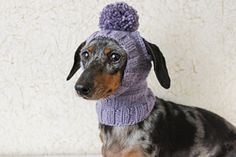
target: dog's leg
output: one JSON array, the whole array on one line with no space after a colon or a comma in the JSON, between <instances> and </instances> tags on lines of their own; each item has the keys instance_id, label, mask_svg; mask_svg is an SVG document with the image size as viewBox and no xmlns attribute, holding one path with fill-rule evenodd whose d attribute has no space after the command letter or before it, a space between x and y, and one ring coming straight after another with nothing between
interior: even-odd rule
<instances>
[{"instance_id":1,"label":"dog's leg","mask_svg":"<svg viewBox=\"0 0 236 157\"><path fill-rule=\"evenodd\" d=\"M102 142L102 153L103 157L155 157L156 152L156 148L155 148L151 145L150 141L138 140L143 136L141 136L143 132L138 132L138 131L137 127L133 126L134 127L113 127L104 125L100 125L100 138Z\"/></svg>"},{"instance_id":2,"label":"dog's leg","mask_svg":"<svg viewBox=\"0 0 236 157\"><path fill-rule=\"evenodd\" d=\"M142 152L138 150L132 149L134 150L131 150L125 153L122 157L147 157L145 156L144 156L143 152Z\"/></svg>"},{"instance_id":3,"label":"dog's leg","mask_svg":"<svg viewBox=\"0 0 236 157\"><path fill-rule=\"evenodd\" d=\"M122 152L122 157L153 157L155 156L153 153L153 155L146 153L142 147L140 146L136 146L134 147L133 147Z\"/></svg>"},{"instance_id":4,"label":"dog's leg","mask_svg":"<svg viewBox=\"0 0 236 157\"><path fill-rule=\"evenodd\" d=\"M156 156L153 154L149 154L146 152L144 150L141 146L135 146L131 148L125 149L124 150L120 149L117 145L115 145L108 149L109 148L106 148L103 144L102 149L102 153L103 157L152 157Z\"/></svg>"}]
</instances>

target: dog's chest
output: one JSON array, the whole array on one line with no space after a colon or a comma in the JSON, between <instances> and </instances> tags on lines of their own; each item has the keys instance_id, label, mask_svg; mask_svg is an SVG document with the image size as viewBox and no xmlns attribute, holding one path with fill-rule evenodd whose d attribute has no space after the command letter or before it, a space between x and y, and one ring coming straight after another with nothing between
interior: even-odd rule
<instances>
[{"instance_id":1,"label":"dog's chest","mask_svg":"<svg viewBox=\"0 0 236 157\"><path fill-rule=\"evenodd\" d=\"M103 143L102 152L105 157L126 157L130 156L141 157L146 156L146 149L150 148L151 142L147 139L149 139L148 135L142 130L138 129L138 127L137 126L119 127L113 127L102 125L100 127L101 131L100 136Z\"/></svg>"}]
</instances>

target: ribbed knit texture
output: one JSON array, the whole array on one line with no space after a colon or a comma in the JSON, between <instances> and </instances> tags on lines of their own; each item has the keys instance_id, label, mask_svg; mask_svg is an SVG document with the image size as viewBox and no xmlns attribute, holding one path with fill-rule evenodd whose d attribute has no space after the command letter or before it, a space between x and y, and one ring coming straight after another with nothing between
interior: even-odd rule
<instances>
[{"instance_id":1,"label":"ribbed knit texture","mask_svg":"<svg viewBox=\"0 0 236 157\"><path fill-rule=\"evenodd\" d=\"M98 100L96 104L96 108L98 117L100 123L112 126L123 126L135 124L145 119L150 113L155 103L155 98L151 90L147 86L146 79L148 75L151 68L151 56L148 54L143 41L141 37L137 31L131 32L124 31L106 30L101 30L93 34L87 39L87 43L93 39L99 37L104 37L111 38L117 41L120 45L127 53L127 63L121 85L116 92L112 95L105 99Z\"/></svg>"}]
</instances>

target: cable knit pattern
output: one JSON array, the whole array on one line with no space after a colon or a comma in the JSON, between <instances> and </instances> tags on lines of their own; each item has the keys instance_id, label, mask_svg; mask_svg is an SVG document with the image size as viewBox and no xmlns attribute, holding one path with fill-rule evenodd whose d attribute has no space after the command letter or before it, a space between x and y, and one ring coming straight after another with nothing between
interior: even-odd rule
<instances>
[{"instance_id":1,"label":"cable knit pattern","mask_svg":"<svg viewBox=\"0 0 236 157\"><path fill-rule=\"evenodd\" d=\"M141 37L137 31L134 32L103 30L93 33L87 40L87 44L93 39L99 37L104 37L111 38L115 40L119 43L121 47L125 49L128 58L126 67L121 85L115 93L107 98L97 101L96 106L97 113L100 123L112 126L122 126L135 124L143 120L148 116L152 109L155 103L155 98L151 90L147 86L146 79L148 75L151 68L151 56L147 52L145 46Z\"/></svg>"}]
</instances>

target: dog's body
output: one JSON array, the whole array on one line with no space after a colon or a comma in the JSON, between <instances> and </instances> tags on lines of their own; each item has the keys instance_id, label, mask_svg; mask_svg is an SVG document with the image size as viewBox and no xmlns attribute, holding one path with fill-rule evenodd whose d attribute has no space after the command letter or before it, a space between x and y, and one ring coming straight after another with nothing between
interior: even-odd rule
<instances>
[{"instance_id":1,"label":"dog's body","mask_svg":"<svg viewBox=\"0 0 236 157\"><path fill-rule=\"evenodd\" d=\"M101 133L101 137L103 144L102 152L104 157L178 157L231 157L236 156L236 131L234 127L222 118L211 112L195 107L189 107L165 101L161 99L157 98L155 107L148 118L141 122L135 125L122 127L114 127L100 124Z\"/></svg>"},{"instance_id":2,"label":"dog's body","mask_svg":"<svg viewBox=\"0 0 236 157\"><path fill-rule=\"evenodd\" d=\"M142 121L133 125L121 126L111 126L100 123L100 128L101 132L100 136L103 143L102 153L104 157L231 157L236 156L236 129L229 123L222 118L213 113L199 108L180 105L157 98L155 104L149 116ZM79 47L76 52L74 60L74 64L67 79L70 79L73 75L80 67L80 63L82 63L84 70L74 87L79 95L86 99L102 99L111 95L117 91L123 80L128 58L126 52L115 40L104 37L99 37L89 41L83 42ZM161 52L157 46L148 42L143 39L147 51L152 57L154 64L154 69L157 77L162 87L169 88L170 82L164 58ZM139 87L139 84L134 85Z\"/></svg>"}]
</instances>

